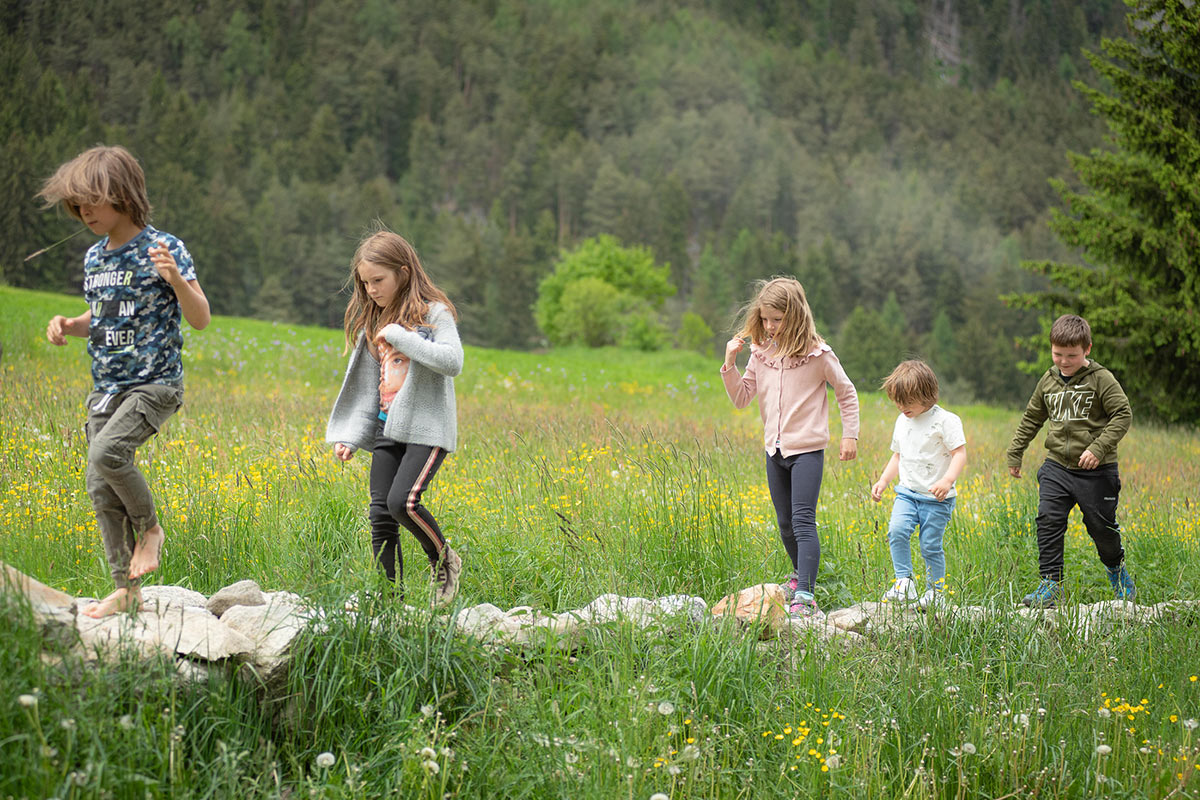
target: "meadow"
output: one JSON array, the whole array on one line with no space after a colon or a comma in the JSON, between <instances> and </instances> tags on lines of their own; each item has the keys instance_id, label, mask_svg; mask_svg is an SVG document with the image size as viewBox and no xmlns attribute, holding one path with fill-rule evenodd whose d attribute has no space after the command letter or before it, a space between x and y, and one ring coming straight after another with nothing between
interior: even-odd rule
<instances>
[{"instance_id":1,"label":"meadow","mask_svg":"<svg viewBox=\"0 0 1200 800\"><path fill-rule=\"evenodd\" d=\"M346 597L380 588L371 563L365 515L368 457L338 464L323 441L324 425L344 368L341 332L219 317L204 332L186 331L186 406L139 454L169 535L162 565L150 581L212 592L239 579L298 592L328 612L329 632L304 638L289 680L286 714L237 675L181 686L170 664L124 662L92 668L42 655L42 637L24 610L7 601L0 653L0 797L114 798L135 797L654 797L1200 797L1200 669L1194 624L1127 626L1089 640L1009 615L978 624L932 616L910 634L878 634L848 649L807 639L764 643L724 623L670 634L618 626L590 633L576 653L495 651L454 633L444 618L406 614L385 594L373 594L365 616L344 613ZM460 441L425 497L465 564L458 604L528 605L551 612L581 607L605 592L651 597L684 592L714 603L726 593L788 573L764 480L757 410L734 411L721 386L718 360L693 353L568 350L528 353L468 348L458 392ZM80 298L0 288L0 560L76 596L103 596L111 584L84 487L83 401L91 379L83 339L55 349L43 336L50 315L84 311ZM1019 411L953 404L967 431L969 460L946 541L951 602L1009 609L1036 584L1035 509L1040 437L1026 456L1024 479L1009 478L1003 456ZM1123 529L1140 603L1200 598L1196 488L1200 483L1200 434L1136 421L1121 449ZM891 494L875 505L867 490L886 460L895 408L860 385L863 418L858 461L827 460L818 518L823 552L817 600L826 611L879 597L891 580L886 530ZM1108 581L1076 513L1067 536L1067 605L1108 599ZM404 541L405 593L415 606L429 597L428 572L415 542Z\"/></svg>"}]
</instances>

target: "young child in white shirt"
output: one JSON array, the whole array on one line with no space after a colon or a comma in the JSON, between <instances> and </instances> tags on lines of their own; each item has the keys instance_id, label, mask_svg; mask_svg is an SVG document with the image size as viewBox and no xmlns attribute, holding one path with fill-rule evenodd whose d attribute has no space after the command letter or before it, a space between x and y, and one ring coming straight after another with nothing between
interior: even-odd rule
<instances>
[{"instance_id":1,"label":"young child in white shirt","mask_svg":"<svg viewBox=\"0 0 1200 800\"><path fill-rule=\"evenodd\" d=\"M893 479L899 476L888 534L895 578L893 585L881 598L884 603L917 603L921 610L943 606L946 570L942 539L956 501L955 483L966 464L965 438L960 418L937 405L938 381L931 368L921 360L909 360L898 365L884 381L881 387L901 413L896 420L891 445L892 455L870 492L876 503ZM913 575L910 541L914 528L919 528L919 548L926 565L926 591L919 596Z\"/></svg>"}]
</instances>

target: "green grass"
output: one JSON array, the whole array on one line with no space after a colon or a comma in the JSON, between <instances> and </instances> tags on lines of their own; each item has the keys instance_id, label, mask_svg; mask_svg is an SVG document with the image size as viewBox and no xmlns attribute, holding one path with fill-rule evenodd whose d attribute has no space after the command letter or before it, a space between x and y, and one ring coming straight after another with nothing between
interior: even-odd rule
<instances>
[{"instance_id":1,"label":"green grass","mask_svg":"<svg viewBox=\"0 0 1200 800\"><path fill-rule=\"evenodd\" d=\"M339 465L321 439L344 365L339 332L217 317L204 332L187 331L185 407L140 453L170 538L155 580L207 592L248 576L269 590L295 589L329 611L329 632L303 639L284 699L266 705L252 681L219 676L200 686L180 685L171 664L83 666L66 657L41 658L41 637L19 608L0 609L10 624L0 646L0 797L468 797L868 797L1195 797L1200 783L1196 732L1184 723L1200 715L1193 618L1174 625L1130 626L1090 641L1005 615L983 624L935 620L906 635L881 635L847 649L807 640L760 643L726 625L642 633L623 626L590 632L577 653L493 651L454 633L441 621L405 615L384 598L358 618L339 611L347 595L375 587L365 515L367 457ZM723 394L715 360L684 353L641 354L614 350L519 353L468 348L465 371L458 381L460 442L424 498L465 560L460 602L567 611L608 592L649 597L681 592L717 601L724 593L787 574L764 481L757 411L734 411ZM108 572L83 486L82 400L91 382L82 339L55 349L42 334L51 314L83 311L80 299L0 288L0 559L72 595L107 593ZM1023 481L1008 478L1003 458L1017 411L957 406L967 432L969 463L945 545L953 602L1007 608L1036 582L1034 444ZM1200 596L1195 488L1200 478L1200 435L1137 424L1122 446L1122 516L1129 562L1146 603ZM863 429L857 462L827 461L819 515L823 555L818 598L826 609L878 598L891 577L885 537L890 497L875 505L866 491L885 461L895 409L877 394L862 393ZM1079 520L1068 531L1067 583L1072 603L1107 599L1108 583ZM405 540L406 590L414 603L429 591L421 552ZM335 755L331 768L316 765L322 751ZM16 698L37 691L36 709Z\"/></svg>"}]
</instances>

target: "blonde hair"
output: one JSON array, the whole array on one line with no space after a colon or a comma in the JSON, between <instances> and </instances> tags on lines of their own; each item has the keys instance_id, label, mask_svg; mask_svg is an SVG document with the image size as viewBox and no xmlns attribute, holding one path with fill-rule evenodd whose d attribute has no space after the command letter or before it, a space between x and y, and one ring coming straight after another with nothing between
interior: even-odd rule
<instances>
[{"instance_id":1,"label":"blonde hair","mask_svg":"<svg viewBox=\"0 0 1200 800\"><path fill-rule=\"evenodd\" d=\"M918 403L931 407L937 402L939 391L938 381L935 373L924 361L915 359L902 362L883 380L881 387L893 403L900 404Z\"/></svg>"},{"instance_id":2,"label":"blonde hair","mask_svg":"<svg viewBox=\"0 0 1200 800\"><path fill-rule=\"evenodd\" d=\"M1049 338L1052 345L1063 347L1073 347L1078 346L1085 349L1092 344L1090 324L1083 318L1077 315L1067 314L1058 317L1052 325Z\"/></svg>"},{"instance_id":3,"label":"blonde hair","mask_svg":"<svg viewBox=\"0 0 1200 800\"><path fill-rule=\"evenodd\" d=\"M776 277L769 280L763 280L756 282L754 298L739 312L738 337L749 340L759 347L765 346L768 339L761 317L762 308L767 307L780 311L784 317L774 337L777 351L781 357L796 358L809 354L819 347L824 341L816 332L814 319L803 288L799 281L790 277Z\"/></svg>"},{"instance_id":4,"label":"blonde hair","mask_svg":"<svg viewBox=\"0 0 1200 800\"><path fill-rule=\"evenodd\" d=\"M410 329L424 325L430 302L442 302L457 321L457 311L444 292L434 285L422 267L415 248L401 236L382 228L363 239L353 256L350 273L346 285L352 292L344 318L346 350L353 346L359 334L364 332L370 340L387 324L396 323ZM370 298L358 273L358 267L363 263L369 263L392 271L397 276L398 290L387 306L381 308Z\"/></svg>"},{"instance_id":5,"label":"blonde hair","mask_svg":"<svg viewBox=\"0 0 1200 800\"><path fill-rule=\"evenodd\" d=\"M127 216L136 227L143 228L148 224L151 208L147 198L144 173L141 167L131 153L123 147L100 145L87 150L59 167L36 195L44 200L46 209L60 202L67 214L82 221L80 206L108 203L119 213Z\"/></svg>"}]
</instances>

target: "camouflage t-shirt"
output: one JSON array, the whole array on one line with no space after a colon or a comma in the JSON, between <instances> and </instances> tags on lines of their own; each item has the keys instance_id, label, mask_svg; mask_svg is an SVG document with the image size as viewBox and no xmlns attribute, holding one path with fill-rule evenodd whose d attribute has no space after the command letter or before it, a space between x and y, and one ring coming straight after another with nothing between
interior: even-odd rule
<instances>
[{"instance_id":1,"label":"camouflage t-shirt","mask_svg":"<svg viewBox=\"0 0 1200 800\"><path fill-rule=\"evenodd\" d=\"M83 290L92 312L89 334L88 351L92 358L92 373L96 390L115 394L133 386L151 383L181 385L183 375L181 353L183 339L180 327L181 309L173 287L156 271L148 251L162 241L172 254L185 281L196 279L193 261L182 240L148 226L127 243L111 251L105 249L109 238L102 239L90 248L85 256Z\"/></svg>"}]
</instances>

